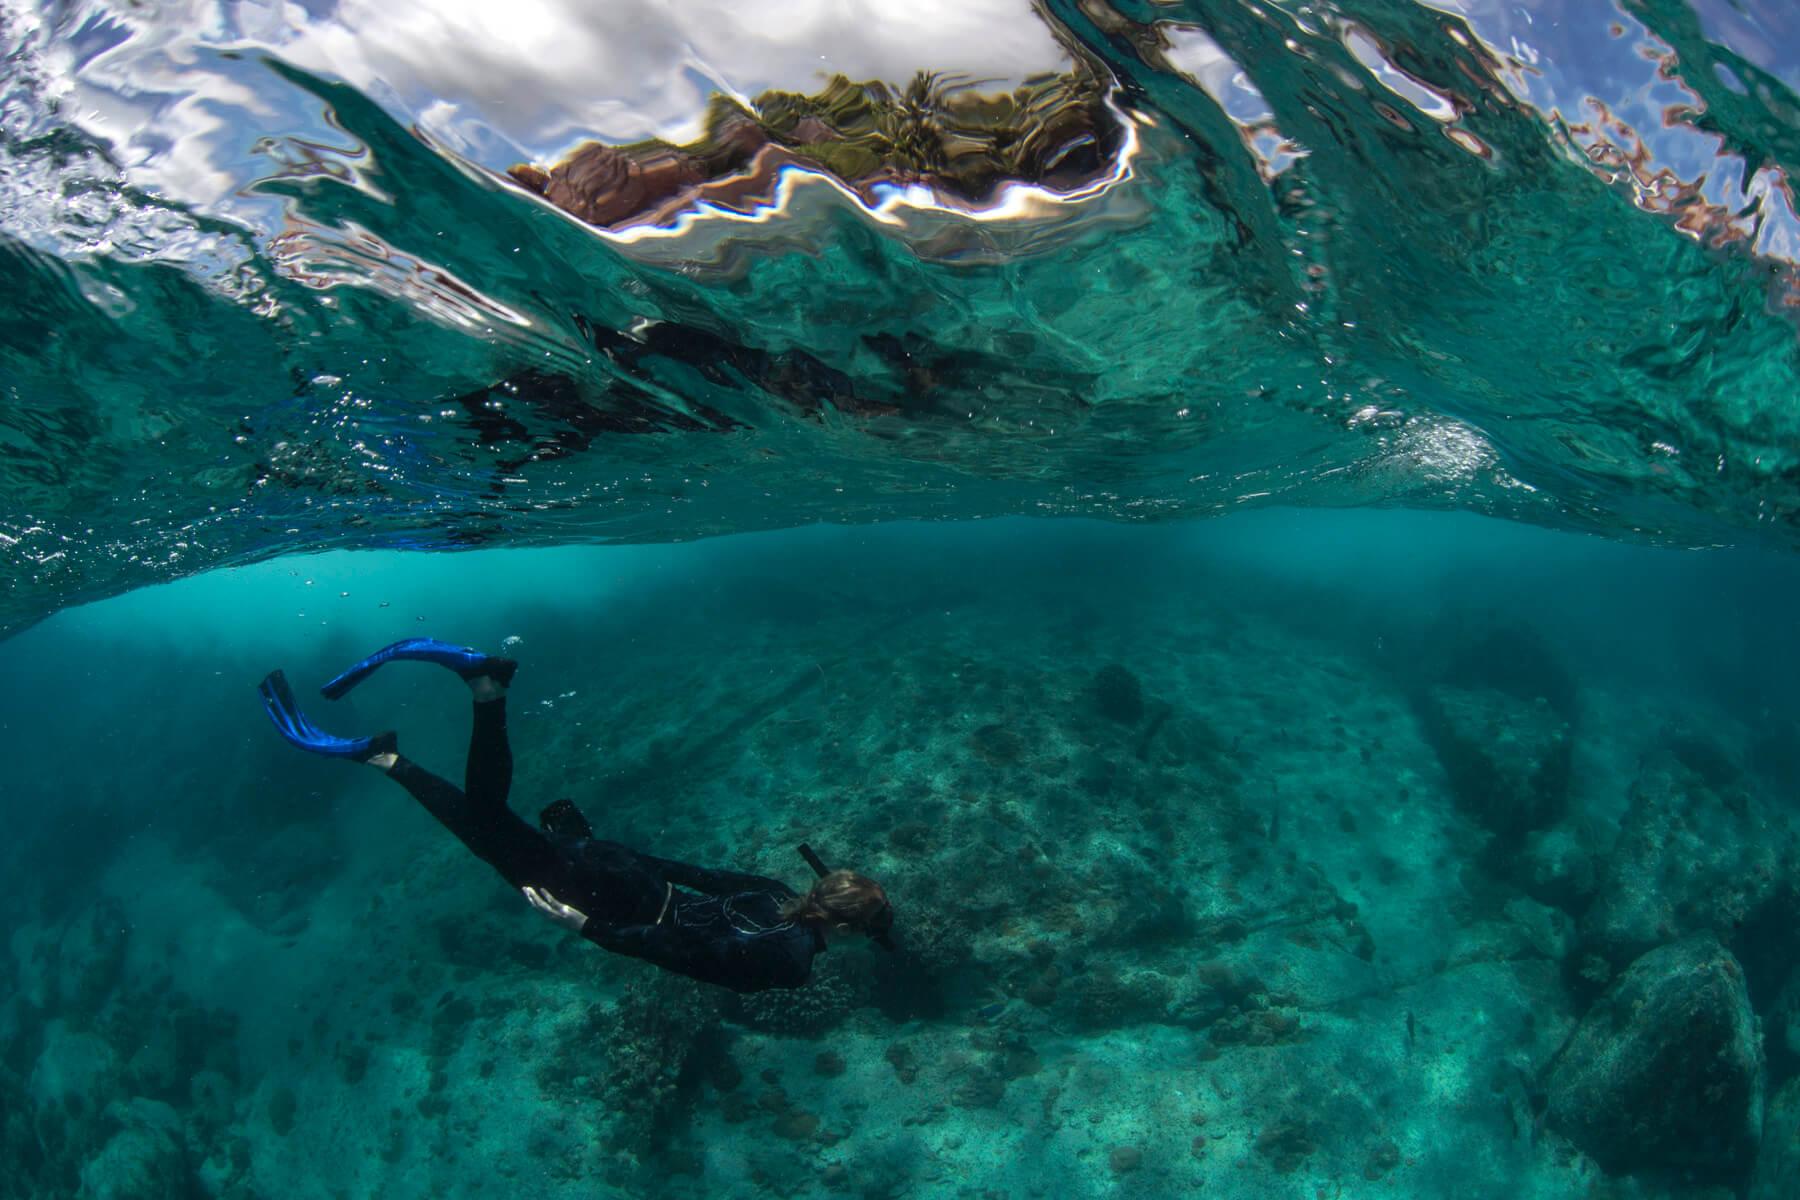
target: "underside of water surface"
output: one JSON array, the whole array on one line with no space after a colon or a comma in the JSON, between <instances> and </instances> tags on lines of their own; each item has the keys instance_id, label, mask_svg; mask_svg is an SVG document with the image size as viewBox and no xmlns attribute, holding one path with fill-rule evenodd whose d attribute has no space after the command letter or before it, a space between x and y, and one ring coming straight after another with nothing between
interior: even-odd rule
<instances>
[{"instance_id":1,"label":"underside of water surface","mask_svg":"<svg viewBox=\"0 0 1800 1200\"><path fill-rule=\"evenodd\" d=\"M1790 538L1794 515L1795 265L1800 239L1785 168L1797 157L1792 19L1777 5L1414 3L992 6L836 21L775 13L571 14L545 0L509 19L473 5L431 22L352 2L320 13L237 4L149 10L17 2L0 16L7 66L0 130L0 356L5 626L17 628L66 604L214 566L327 547L449 547L678 538L823 521L1066 513L1136 520L1213 514L1259 503L1434 506L1683 544Z\"/></svg>"},{"instance_id":2,"label":"underside of water surface","mask_svg":"<svg viewBox=\"0 0 1800 1200\"><path fill-rule=\"evenodd\" d=\"M0 0L0 878L0 1200L216 1200L1187 1196L1781 1200L1800 1195L1800 290L1800 18L1774 0L1284 0L666 4ZM375 649L422 636L510 656L511 808L527 821L566 798L603 838L665 858L808 885L800 844L880 882L894 906L893 948L834 934L800 988L740 994L601 949L550 920L379 770L301 752L269 720L256 683L280 667L310 721L347 739L395 731L405 759L463 780L470 690L430 663L395 662L340 700L318 688Z\"/></svg>"}]
</instances>

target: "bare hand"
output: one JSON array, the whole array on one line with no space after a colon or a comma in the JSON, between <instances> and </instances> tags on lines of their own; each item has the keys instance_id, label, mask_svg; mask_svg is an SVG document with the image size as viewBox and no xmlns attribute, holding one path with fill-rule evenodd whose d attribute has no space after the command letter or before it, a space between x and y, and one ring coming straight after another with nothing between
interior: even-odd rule
<instances>
[{"instance_id":1,"label":"bare hand","mask_svg":"<svg viewBox=\"0 0 1800 1200\"><path fill-rule=\"evenodd\" d=\"M578 933L582 930L588 919L585 914L569 905L556 900L548 891L535 887L526 887L521 890L528 902L535 908L557 922Z\"/></svg>"}]
</instances>

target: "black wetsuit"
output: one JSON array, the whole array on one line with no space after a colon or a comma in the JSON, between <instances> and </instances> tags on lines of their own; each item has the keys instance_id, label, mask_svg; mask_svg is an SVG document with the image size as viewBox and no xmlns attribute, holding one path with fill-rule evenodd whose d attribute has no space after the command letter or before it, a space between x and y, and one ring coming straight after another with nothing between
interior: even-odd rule
<instances>
[{"instance_id":1,"label":"black wetsuit","mask_svg":"<svg viewBox=\"0 0 1800 1200\"><path fill-rule=\"evenodd\" d=\"M818 929L782 919L780 909L796 893L780 881L753 875L698 867L645 855L618 843L597 839L572 803L560 800L544 811L541 830L525 822L507 805L513 763L506 733L505 700L476 703L463 790L401 756L389 773L472 851L496 869L514 888L536 887L587 915L582 936L611 951L642 958L666 969L740 992L799 987L808 980L813 956L826 947Z\"/></svg>"}]
</instances>

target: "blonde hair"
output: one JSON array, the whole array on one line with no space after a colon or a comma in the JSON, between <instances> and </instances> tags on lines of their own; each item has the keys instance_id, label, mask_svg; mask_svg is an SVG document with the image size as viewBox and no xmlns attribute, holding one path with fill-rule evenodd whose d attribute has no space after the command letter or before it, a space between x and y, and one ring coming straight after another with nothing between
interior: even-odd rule
<instances>
[{"instance_id":1,"label":"blonde hair","mask_svg":"<svg viewBox=\"0 0 1800 1200\"><path fill-rule=\"evenodd\" d=\"M884 931L892 921L892 910L884 889L872 880L848 870L834 870L816 880L807 892L787 902L781 911L785 919L825 925L835 930L874 934Z\"/></svg>"}]
</instances>

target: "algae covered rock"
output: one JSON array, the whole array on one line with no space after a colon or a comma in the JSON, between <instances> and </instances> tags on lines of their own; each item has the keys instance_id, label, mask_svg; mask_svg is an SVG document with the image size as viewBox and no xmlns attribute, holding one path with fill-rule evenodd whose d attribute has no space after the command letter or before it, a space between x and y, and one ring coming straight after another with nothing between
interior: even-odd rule
<instances>
[{"instance_id":1,"label":"algae covered rock","mask_svg":"<svg viewBox=\"0 0 1800 1200\"><path fill-rule=\"evenodd\" d=\"M1446 772L1459 805L1483 828L1510 842L1558 821L1565 808L1572 747L1570 724L1546 698L1525 699L1495 687L1466 687L1443 684L1428 688L1416 701L1424 730Z\"/></svg>"},{"instance_id":2,"label":"algae covered rock","mask_svg":"<svg viewBox=\"0 0 1800 1200\"><path fill-rule=\"evenodd\" d=\"M1636 960L1589 1010L1552 1061L1546 1073L1547 1121L1611 1173L1651 1168L1682 1168L1723 1178L1739 1177L1753 1158L1762 1128L1763 1060L1759 1033L1740 965L1715 937L1700 935L1657 949Z\"/></svg>"},{"instance_id":3,"label":"algae covered rock","mask_svg":"<svg viewBox=\"0 0 1800 1200\"><path fill-rule=\"evenodd\" d=\"M1792 830L1777 826L1747 793L1734 790L1717 790L1671 755L1650 761L1634 783L1616 846L1605 864L1597 896L1581 922L1586 947L1620 966L1655 946L1689 934L1708 931L1727 939L1784 895L1784 855L1792 852Z\"/></svg>"}]
</instances>

